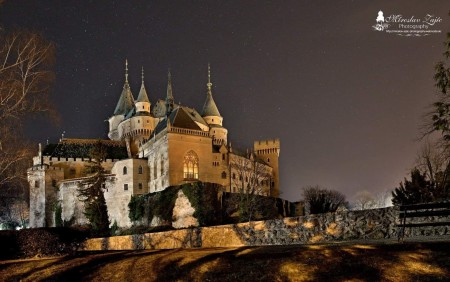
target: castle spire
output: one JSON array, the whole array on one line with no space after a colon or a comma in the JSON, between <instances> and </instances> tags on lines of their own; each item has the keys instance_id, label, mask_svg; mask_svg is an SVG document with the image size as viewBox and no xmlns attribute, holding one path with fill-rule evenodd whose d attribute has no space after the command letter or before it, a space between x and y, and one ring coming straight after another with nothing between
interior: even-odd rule
<instances>
[{"instance_id":1,"label":"castle spire","mask_svg":"<svg viewBox=\"0 0 450 282\"><path fill-rule=\"evenodd\" d=\"M134 101L133 95L132 95L128 80L128 61L126 58L125 67L125 81L121 95L115 109L114 114L115 115L126 115L129 111L133 109Z\"/></svg>"},{"instance_id":2,"label":"castle spire","mask_svg":"<svg viewBox=\"0 0 450 282\"><path fill-rule=\"evenodd\" d=\"M174 99L172 91L172 79L170 69L168 71L168 83L167 87L166 106L166 115L168 115L171 113L174 108Z\"/></svg>"},{"instance_id":3,"label":"castle spire","mask_svg":"<svg viewBox=\"0 0 450 282\"><path fill-rule=\"evenodd\" d=\"M136 103L141 102L145 102L149 103L150 102L145 88L144 81L144 68L142 67L141 75L141 79L142 81L140 91L138 97L136 101Z\"/></svg>"},{"instance_id":4,"label":"castle spire","mask_svg":"<svg viewBox=\"0 0 450 282\"><path fill-rule=\"evenodd\" d=\"M208 73L207 92L207 97L202 111L202 115L203 117L208 116L216 116L220 117L220 114L212 96L212 88L211 77L210 64L208 64Z\"/></svg>"},{"instance_id":5,"label":"castle spire","mask_svg":"<svg viewBox=\"0 0 450 282\"><path fill-rule=\"evenodd\" d=\"M126 58L125 67L125 83L128 84L128 62Z\"/></svg>"},{"instance_id":6,"label":"castle spire","mask_svg":"<svg viewBox=\"0 0 450 282\"><path fill-rule=\"evenodd\" d=\"M207 85L208 93L211 93L211 89L212 85L211 80L210 65L208 62L208 81Z\"/></svg>"}]
</instances>

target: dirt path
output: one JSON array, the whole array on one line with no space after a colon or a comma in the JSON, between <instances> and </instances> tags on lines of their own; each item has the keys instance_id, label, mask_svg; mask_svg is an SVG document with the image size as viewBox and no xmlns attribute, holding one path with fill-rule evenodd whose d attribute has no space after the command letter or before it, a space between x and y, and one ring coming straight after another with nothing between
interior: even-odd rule
<instances>
[{"instance_id":1,"label":"dirt path","mask_svg":"<svg viewBox=\"0 0 450 282\"><path fill-rule=\"evenodd\" d=\"M159 250L103 252L86 252L64 257L7 261L0 261L0 280L5 281L176 281L348 281L450 281L450 241L430 242L395 244L358 244L350 243L326 245L309 245L228 248Z\"/></svg>"}]
</instances>

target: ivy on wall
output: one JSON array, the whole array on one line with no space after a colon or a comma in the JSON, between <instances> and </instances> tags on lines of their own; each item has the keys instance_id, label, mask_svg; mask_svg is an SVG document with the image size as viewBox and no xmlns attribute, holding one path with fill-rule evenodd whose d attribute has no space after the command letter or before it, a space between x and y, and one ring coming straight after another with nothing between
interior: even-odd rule
<instances>
[{"instance_id":1,"label":"ivy on wall","mask_svg":"<svg viewBox=\"0 0 450 282\"><path fill-rule=\"evenodd\" d=\"M189 183L178 186L173 186L159 192L149 194L132 196L128 206L129 208L129 219L137 225L142 224L149 225L155 215L169 224L173 221L172 216L178 192L181 190L188 199L191 205L195 210L193 215L198 221L200 226L207 226L240 221L244 221L241 216L235 217L239 212L239 195L236 193L225 193L221 192L221 186L216 184L210 183L197 182L193 183ZM254 196L258 198L258 205L255 220L272 219L295 215L295 205L287 201L277 198L261 196Z\"/></svg>"},{"instance_id":2,"label":"ivy on wall","mask_svg":"<svg viewBox=\"0 0 450 282\"><path fill-rule=\"evenodd\" d=\"M215 184L198 182L194 183L190 183L179 186L173 186L159 192L149 194L132 196L128 205L129 209L129 217L132 222L142 221L149 224L155 215L165 222L172 222L172 215L177 195L180 190L185 194L195 211L194 215L198 220L200 225L203 226L214 224L218 222L220 217L220 204L218 198L219 186Z\"/></svg>"}]
</instances>

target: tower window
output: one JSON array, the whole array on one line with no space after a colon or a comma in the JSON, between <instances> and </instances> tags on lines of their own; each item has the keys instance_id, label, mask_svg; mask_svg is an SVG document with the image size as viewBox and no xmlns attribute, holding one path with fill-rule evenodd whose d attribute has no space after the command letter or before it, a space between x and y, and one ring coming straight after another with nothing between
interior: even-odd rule
<instances>
[{"instance_id":1,"label":"tower window","mask_svg":"<svg viewBox=\"0 0 450 282\"><path fill-rule=\"evenodd\" d=\"M185 179L198 179L199 175L198 170L198 165L199 161L197 156L195 152L194 151L190 151L185 155L183 165L183 174Z\"/></svg>"},{"instance_id":2,"label":"tower window","mask_svg":"<svg viewBox=\"0 0 450 282\"><path fill-rule=\"evenodd\" d=\"M124 190L127 191L128 189L128 184L124 184Z\"/></svg>"},{"instance_id":3,"label":"tower window","mask_svg":"<svg viewBox=\"0 0 450 282\"><path fill-rule=\"evenodd\" d=\"M140 183L138 185L139 190L142 190L143 189L143 185L144 184Z\"/></svg>"},{"instance_id":4,"label":"tower window","mask_svg":"<svg viewBox=\"0 0 450 282\"><path fill-rule=\"evenodd\" d=\"M138 174L143 174L143 167L140 165L138 169Z\"/></svg>"},{"instance_id":5,"label":"tower window","mask_svg":"<svg viewBox=\"0 0 450 282\"><path fill-rule=\"evenodd\" d=\"M123 175L126 175L127 173L127 168L125 165L123 168Z\"/></svg>"},{"instance_id":6,"label":"tower window","mask_svg":"<svg viewBox=\"0 0 450 282\"><path fill-rule=\"evenodd\" d=\"M226 179L227 177L227 173L224 171L223 170L221 177L222 175L222 179Z\"/></svg>"},{"instance_id":7,"label":"tower window","mask_svg":"<svg viewBox=\"0 0 450 282\"><path fill-rule=\"evenodd\" d=\"M222 154L222 160L225 160L225 154Z\"/></svg>"}]
</instances>

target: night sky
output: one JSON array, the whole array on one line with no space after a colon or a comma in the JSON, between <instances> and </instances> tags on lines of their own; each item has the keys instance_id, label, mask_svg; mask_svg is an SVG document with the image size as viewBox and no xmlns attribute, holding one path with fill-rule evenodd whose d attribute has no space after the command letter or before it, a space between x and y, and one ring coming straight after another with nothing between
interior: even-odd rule
<instances>
[{"instance_id":1,"label":"night sky","mask_svg":"<svg viewBox=\"0 0 450 282\"><path fill-rule=\"evenodd\" d=\"M152 103L165 96L168 67L172 74L175 101L201 110L206 96L207 64L211 62L213 94L234 147L252 147L253 140L276 138L281 139L281 197L291 200L299 200L303 186L319 184L343 192L350 198L359 190L377 192L396 187L412 166L420 144L417 140L427 107L436 99L433 78L433 65L442 58L444 35L450 28L448 1L167 1L51 1L7 0L0 9L0 24L7 30L20 27L38 31L56 44L56 78L52 98L61 115L61 125L54 125L42 118L29 121L27 134L34 142L56 142L64 131L67 138L107 138L108 125L106 121L112 114L124 84L124 60L129 60L130 83L135 98L139 92L141 66L145 68L145 85ZM386 14L400 14L420 18L429 13L444 19L437 27L443 33L420 37L405 37L372 30L379 9Z\"/></svg>"}]
</instances>

